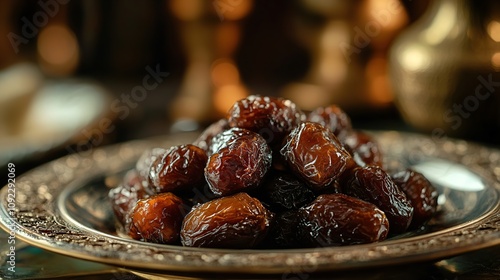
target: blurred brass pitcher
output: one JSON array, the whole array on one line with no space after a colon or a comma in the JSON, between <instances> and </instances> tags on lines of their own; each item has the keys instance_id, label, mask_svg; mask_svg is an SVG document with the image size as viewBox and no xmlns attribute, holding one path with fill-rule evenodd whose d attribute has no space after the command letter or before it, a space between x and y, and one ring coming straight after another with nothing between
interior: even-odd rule
<instances>
[{"instance_id":1,"label":"blurred brass pitcher","mask_svg":"<svg viewBox=\"0 0 500 280\"><path fill-rule=\"evenodd\" d=\"M438 138L449 136L492 141L498 142L500 138L500 2L493 0L483 1L461 0L434 0L426 14L398 37L391 49L390 58L390 73L397 107L406 121L419 130L431 133Z\"/></svg>"}]
</instances>

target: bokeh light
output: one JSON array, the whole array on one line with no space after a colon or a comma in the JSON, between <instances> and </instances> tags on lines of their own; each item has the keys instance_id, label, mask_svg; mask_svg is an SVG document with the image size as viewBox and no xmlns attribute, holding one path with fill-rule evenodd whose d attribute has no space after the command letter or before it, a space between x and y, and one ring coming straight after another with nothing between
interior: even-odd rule
<instances>
[{"instance_id":1,"label":"bokeh light","mask_svg":"<svg viewBox=\"0 0 500 280\"><path fill-rule=\"evenodd\" d=\"M244 18L252 10L253 6L253 0L234 0L228 1L220 0L216 0L212 2L215 8L224 19L233 20L238 20Z\"/></svg>"},{"instance_id":2,"label":"bokeh light","mask_svg":"<svg viewBox=\"0 0 500 280\"><path fill-rule=\"evenodd\" d=\"M387 63L387 59L381 56L379 56L371 59L368 63L366 69L366 74L368 83L369 91L369 97L372 103L378 105L386 105L391 103L393 99L388 74Z\"/></svg>"},{"instance_id":3,"label":"bokeh light","mask_svg":"<svg viewBox=\"0 0 500 280\"><path fill-rule=\"evenodd\" d=\"M228 111L235 102L248 96L247 90L241 85L226 85L219 88L215 91L214 96L214 106L217 113L219 117L224 117Z\"/></svg>"},{"instance_id":4,"label":"bokeh light","mask_svg":"<svg viewBox=\"0 0 500 280\"><path fill-rule=\"evenodd\" d=\"M496 71L500 71L500 52L495 52L497 53L494 53L491 59L491 63L493 67Z\"/></svg>"},{"instance_id":5,"label":"bokeh light","mask_svg":"<svg viewBox=\"0 0 500 280\"><path fill-rule=\"evenodd\" d=\"M78 65L79 59L79 48L76 37L72 31L67 26L55 24L52 24L42 29L38 37L37 45L38 55L40 61L40 65L46 73L54 75L68 75L73 73Z\"/></svg>"},{"instance_id":6,"label":"bokeh light","mask_svg":"<svg viewBox=\"0 0 500 280\"><path fill-rule=\"evenodd\" d=\"M500 42L500 22L496 21L492 21L488 24L487 31L488 33L491 38L496 42Z\"/></svg>"},{"instance_id":7,"label":"bokeh light","mask_svg":"<svg viewBox=\"0 0 500 280\"><path fill-rule=\"evenodd\" d=\"M184 21L188 21L196 19L200 17L204 13L205 9L205 5L204 0L166 0L170 11L179 19Z\"/></svg>"},{"instance_id":8,"label":"bokeh light","mask_svg":"<svg viewBox=\"0 0 500 280\"><path fill-rule=\"evenodd\" d=\"M212 80L215 87L221 87L226 85L239 84L239 72L235 64L231 60L225 59L219 59L213 63L211 75L212 75Z\"/></svg>"}]
</instances>

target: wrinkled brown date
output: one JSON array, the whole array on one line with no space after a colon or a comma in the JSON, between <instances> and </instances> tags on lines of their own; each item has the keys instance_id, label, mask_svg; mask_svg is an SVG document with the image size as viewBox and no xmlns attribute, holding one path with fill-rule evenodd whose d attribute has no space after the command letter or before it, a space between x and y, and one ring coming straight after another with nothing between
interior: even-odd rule
<instances>
[{"instance_id":1,"label":"wrinkled brown date","mask_svg":"<svg viewBox=\"0 0 500 280\"><path fill-rule=\"evenodd\" d=\"M148 197L153 194L146 188L145 188L143 183L144 179L139 175L138 171L134 170L130 170L126 174L122 183L116 187L112 188L109 192L108 195L111 202L112 208L116 218L123 225L127 224L128 215L131 210L136 204L138 200Z\"/></svg>"},{"instance_id":2,"label":"wrinkled brown date","mask_svg":"<svg viewBox=\"0 0 500 280\"><path fill-rule=\"evenodd\" d=\"M269 233L268 238L269 247L286 248L299 248L303 246L303 237L301 236L302 232L299 231L300 225L299 210L290 210L278 214L274 221Z\"/></svg>"},{"instance_id":3,"label":"wrinkled brown date","mask_svg":"<svg viewBox=\"0 0 500 280\"><path fill-rule=\"evenodd\" d=\"M183 200L172 193L161 193L145 199L139 200L137 204L130 213L130 222L129 235L134 239L157 243L167 244L171 244L178 241L182 223L187 206L184 204Z\"/></svg>"},{"instance_id":4,"label":"wrinkled brown date","mask_svg":"<svg viewBox=\"0 0 500 280\"><path fill-rule=\"evenodd\" d=\"M194 207L186 216L182 225L181 234L181 241L184 246L195 247L239 248L251 248L258 244L266 235L271 221L272 215L257 199L251 197L245 193L239 193L234 195L216 199Z\"/></svg>"},{"instance_id":5,"label":"wrinkled brown date","mask_svg":"<svg viewBox=\"0 0 500 280\"><path fill-rule=\"evenodd\" d=\"M430 219L437 212L437 204L438 192L428 180L420 173L410 169L396 173L392 176L393 180L404 192L414 208L413 218L410 227L414 229L421 226Z\"/></svg>"},{"instance_id":6,"label":"wrinkled brown date","mask_svg":"<svg viewBox=\"0 0 500 280\"><path fill-rule=\"evenodd\" d=\"M232 127L238 127L250 130L259 134L272 146L281 144L283 137L306 118L305 114L291 101L283 98L267 97L252 95L235 103L229 111L229 125Z\"/></svg>"},{"instance_id":7,"label":"wrinkled brown date","mask_svg":"<svg viewBox=\"0 0 500 280\"><path fill-rule=\"evenodd\" d=\"M380 150L376 142L367 134L363 132L357 131L352 131L345 136L342 142L347 146L357 164L361 166L370 165L375 165L383 167L383 158Z\"/></svg>"},{"instance_id":8,"label":"wrinkled brown date","mask_svg":"<svg viewBox=\"0 0 500 280\"><path fill-rule=\"evenodd\" d=\"M390 177L384 170L377 166L367 166L355 168L349 181L346 186L343 186L343 191L347 194L361 199L374 204L384 212L390 223L391 234L404 232L409 227L413 214L414 210L410 202L406 197L405 193L394 183Z\"/></svg>"},{"instance_id":9,"label":"wrinkled brown date","mask_svg":"<svg viewBox=\"0 0 500 280\"><path fill-rule=\"evenodd\" d=\"M207 156L205 151L200 148L190 144L185 145L174 146L169 149L162 155L158 156L151 166L149 173L149 183L154 188L157 193L168 192L172 192L190 190L194 187L202 184L204 180L203 171L207 161Z\"/></svg>"},{"instance_id":10,"label":"wrinkled brown date","mask_svg":"<svg viewBox=\"0 0 500 280\"><path fill-rule=\"evenodd\" d=\"M307 117L307 121L318 123L322 125L326 128L331 130L339 139L343 139L352 128L351 121L349 117L339 106L335 105L331 105L327 107L320 107L309 113Z\"/></svg>"},{"instance_id":11,"label":"wrinkled brown date","mask_svg":"<svg viewBox=\"0 0 500 280\"><path fill-rule=\"evenodd\" d=\"M249 130L240 128L232 128L224 131L218 134L213 137L208 148L207 154L209 157L213 154L216 153L223 148L233 144L235 140L244 137L248 137L250 138L255 137L255 133Z\"/></svg>"},{"instance_id":12,"label":"wrinkled brown date","mask_svg":"<svg viewBox=\"0 0 500 280\"><path fill-rule=\"evenodd\" d=\"M304 122L294 129L290 133L285 139L285 143L280 152L284 159L295 174L310 184L311 187L317 190L321 190L330 185L347 169L352 168L355 164L351 156L342 146L332 132L318 123Z\"/></svg>"},{"instance_id":13,"label":"wrinkled brown date","mask_svg":"<svg viewBox=\"0 0 500 280\"><path fill-rule=\"evenodd\" d=\"M301 223L302 230L305 234L304 238L312 246L329 246L358 244L375 242L384 240L388 233L389 227L389 223L383 211L372 204L353 197L342 194L326 194L320 196L309 205L300 209Z\"/></svg>"},{"instance_id":14,"label":"wrinkled brown date","mask_svg":"<svg viewBox=\"0 0 500 280\"><path fill-rule=\"evenodd\" d=\"M289 210L297 209L313 201L316 197L312 190L308 189L305 183L301 181L292 174L284 172L275 172L269 174L259 190L257 196L261 201L270 205L270 209L275 212Z\"/></svg>"},{"instance_id":15,"label":"wrinkled brown date","mask_svg":"<svg viewBox=\"0 0 500 280\"><path fill-rule=\"evenodd\" d=\"M136 170L139 172L140 176L144 177L146 179L148 178L151 166L156 159L161 156L166 152L166 149L160 148L154 148L144 152L140 157L136 163Z\"/></svg>"},{"instance_id":16,"label":"wrinkled brown date","mask_svg":"<svg viewBox=\"0 0 500 280\"><path fill-rule=\"evenodd\" d=\"M208 126L192 144L206 151L208 156L209 156L213 153L208 149L211 147L214 137L220 133L230 128L227 119L220 119L219 121L215 122Z\"/></svg>"},{"instance_id":17,"label":"wrinkled brown date","mask_svg":"<svg viewBox=\"0 0 500 280\"><path fill-rule=\"evenodd\" d=\"M272 159L271 150L265 141L259 134L249 131L243 135L234 137L234 139L225 145L210 157L204 171L206 180L212 192L218 196L224 196L258 187L271 165ZM242 129L231 129L225 132L228 134L232 133L239 134Z\"/></svg>"}]
</instances>

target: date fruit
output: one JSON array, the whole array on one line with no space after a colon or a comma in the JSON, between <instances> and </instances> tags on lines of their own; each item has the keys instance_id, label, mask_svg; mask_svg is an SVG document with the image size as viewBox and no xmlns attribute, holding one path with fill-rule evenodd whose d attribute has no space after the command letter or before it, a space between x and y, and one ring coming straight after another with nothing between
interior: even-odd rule
<instances>
[{"instance_id":1,"label":"date fruit","mask_svg":"<svg viewBox=\"0 0 500 280\"><path fill-rule=\"evenodd\" d=\"M183 194L183 198L191 203L191 205L195 205L207 202L214 199L218 197L211 191L209 186L208 185L208 184L201 185L203 186L193 188L191 192Z\"/></svg>"},{"instance_id":2,"label":"date fruit","mask_svg":"<svg viewBox=\"0 0 500 280\"><path fill-rule=\"evenodd\" d=\"M149 242L167 244L171 244L175 243L179 240L179 236L182 223L187 206L184 204L183 200L172 193L165 193L157 194L145 199L139 200L137 204L130 213L130 223L129 234L132 238Z\"/></svg>"},{"instance_id":3,"label":"date fruit","mask_svg":"<svg viewBox=\"0 0 500 280\"><path fill-rule=\"evenodd\" d=\"M149 183L154 188L157 193L168 192L174 192L190 190L194 187L200 185L204 182L203 171L207 161L207 156L205 151L198 147L191 144L183 145L173 146L155 160L151 166L149 173Z\"/></svg>"},{"instance_id":4,"label":"date fruit","mask_svg":"<svg viewBox=\"0 0 500 280\"><path fill-rule=\"evenodd\" d=\"M304 238L310 245L319 247L370 243L384 240L388 234L389 228L389 222L384 213L384 212L371 203L352 197L342 194L326 194L319 196L309 205L300 209L300 212L302 232L306 233Z\"/></svg>"},{"instance_id":5,"label":"date fruit","mask_svg":"<svg viewBox=\"0 0 500 280\"><path fill-rule=\"evenodd\" d=\"M303 121L305 120L306 116L294 103L287 99L271 97L265 97L252 95L235 103L229 111L229 125L232 127L238 127L250 130L259 134L265 139L268 144L272 146L281 144L283 137Z\"/></svg>"},{"instance_id":6,"label":"date fruit","mask_svg":"<svg viewBox=\"0 0 500 280\"><path fill-rule=\"evenodd\" d=\"M339 106L335 105L331 105L327 107L319 107L313 111L309 113L307 117L307 121L318 123L322 125L326 128L332 131L334 135L338 137L339 139L343 139L352 128L351 121L349 117Z\"/></svg>"},{"instance_id":7,"label":"date fruit","mask_svg":"<svg viewBox=\"0 0 500 280\"><path fill-rule=\"evenodd\" d=\"M377 144L368 134L358 131L353 131L344 136L343 142L351 152L351 154L356 161L357 164L361 166L370 165L375 165L383 167L383 159L382 154Z\"/></svg>"},{"instance_id":8,"label":"date fruit","mask_svg":"<svg viewBox=\"0 0 500 280\"><path fill-rule=\"evenodd\" d=\"M300 225L299 210L290 210L278 214L274 221L270 230L268 239L269 246L274 246L280 248L299 248L303 246L303 242L300 229Z\"/></svg>"},{"instance_id":9,"label":"date fruit","mask_svg":"<svg viewBox=\"0 0 500 280\"><path fill-rule=\"evenodd\" d=\"M316 197L313 191L307 188L306 184L301 181L290 173L282 172L274 172L268 176L262 185L262 189L259 189L259 193L263 193L259 197L261 201L270 205L270 209L276 212L281 212L283 211L297 209L313 201Z\"/></svg>"},{"instance_id":10,"label":"date fruit","mask_svg":"<svg viewBox=\"0 0 500 280\"><path fill-rule=\"evenodd\" d=\"M144 152L140 157L136 163L136 165L135 169L139 172L140 176L141 176L146 179L146 184L149 175L150 169L153 163L154 162L155 162L157 158L162 156L166 151L166 149L160 148L154 148Z\"/></svg>"},{"instance_id":11,"label":"date fruit","mask_svg":"<svg viewBox=\"0 0 500 280\"><path fill-rule=\"evenodd\" d=\"M246 129L238 128L230 128L218 134L213 137L209 146L208 147L207 155L210 157L212 154L216 153L223 148L233 144L235 140L244 137L251 137L249 138L255 137L256 133Z\"/></svg>"},{"instance_id":12,"label":"date fruit","mask_svg":"<svg viewBox=\"0 0 500 280\"><path fill-rule=\"evenodd\" d=\"M122 183L116 187L110 189L108 195L111 202L112 208L116 218L123 225L127 224L128 215L133 208L136 204L138 200L148 197L153 194L145 187L144 188L143 179L136 170L129 170L125 176Z\"/></svg>"},{"instance_id":13,"label":"date fruit","mask_svg":"<svg viewBox=\"0 0 500 280\"><path fill-rule=\"evenodd\" d=\"M251 248L258 244L267 234L271 221L272 215L261 203L261 202L245 193L239 193L234 195L216 199L194 207L186 216L182 225L181 234L181 242L184 246L195 247L238 248Z\"/></svg>"},{"instance_id":14,"label":"date fruit","mask_svg":"<svg viewBox=\"0 0 500 280\"><path fill-rule=\"evenodd\" d=\"M396 185L388 174L381 168L377 166L356 167L352 172L352 176L348 182L347 186L343 186L343 191L347 194L374 204L384 212L390 223L391 234L401 233L407 230L411 222L414 210L413 207L403 191Z\"/></svg>"},{"instance_id":15,"label":"date fruit","mask_svg":"<svg viewBox=\"0 0 500 280\"><path fill-rule=\"evenodd\" d=\"M314 190L321 190L330 185L347 169L352 168L355 164L351 156L342 146L339 141L330 130L317 123L309 122L304 122L294 129L290 133L285 139L285 144L280 152L284 159L295 174L307 182Z\"/></svg>"},{"instance_id":16,"label":"date fruit","mask_svg":"<svg viewBox=\"0 0 500 280\"><path fill-rule=\"evenodd\" d=\"M204 171L206 180L212 192L218 196L224 196L252 189L259 186L265 175L271 166L272 160L271 150L265 141L259 134L249 131L242 133L242 129L233 129L223 132L226 134L234 134L234 139L232 139L224 145L218 151L211 155L206 166Z\"/></svg>"},{"instance_id":17,"label":"date fruit","mask_svg":"<svg viewBox=\"0 0 500 280\"><path fill-rule=\"evenodd\" d=\"M208 126L192 144L206 151L208 156L209 156L213 153L208 149L211 147L214 137L219 134L228 129L229 129L229 125L227 119L220 119L219 121L215 122Z\"/></svg>"},{"instance_id":18,"label":"date fruit","mask_svg":"<svg viewBox=\"0 0 500 280\"><path fill-rule=\"evenodd\" d=\"M413 218L409 228L415 229L421 226L426 222L433 217L437 210L437 204L438 192L430 182L420 173L416 171L408 169L397 173L392 176L393 180L404 192L414 208Z\"/></svg>"}]
</instances>

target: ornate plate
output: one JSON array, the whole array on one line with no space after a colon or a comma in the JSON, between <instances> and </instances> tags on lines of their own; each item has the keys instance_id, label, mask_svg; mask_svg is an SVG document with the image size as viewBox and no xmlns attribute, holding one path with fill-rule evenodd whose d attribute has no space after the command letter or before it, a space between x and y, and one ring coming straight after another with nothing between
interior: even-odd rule
<instances>
[{"instance_id":1,"label":"ornate plate","mask_svg":"<svg viewBox=\"0 0 500 280\"><path fill-rule=\"evenodd\" d=\"M195 134L179 134L160 139L129 142L65 157L35 169L18 178L14 191L5 186L0 194L0 221L3 228L18 238L38 247L70 256L143 270L209 272L290 273L359 268L439 259L490 246L500 244L500 151L457 140L434 140L421 135L392 132L374 132L387 157L387 165L391 168L413 166L430 178L439 190L440 212L425 229L373 244L337 247L284 250L236 250L193 248L145 243L121 237L116 232L110 206L107 200L108 185L129 168L146 148L187 143L194 139ZM13 192L16 197L15 203L8 203Z\"/></svg>"}]
</instances>

